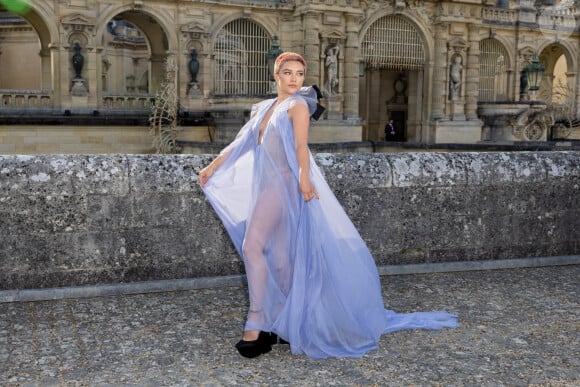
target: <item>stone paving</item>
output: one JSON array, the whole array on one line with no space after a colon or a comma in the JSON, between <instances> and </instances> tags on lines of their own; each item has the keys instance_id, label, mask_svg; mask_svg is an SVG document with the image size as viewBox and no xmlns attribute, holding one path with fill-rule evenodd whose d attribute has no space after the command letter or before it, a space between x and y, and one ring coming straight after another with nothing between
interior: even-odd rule
<instances>
[{"instance_id":1,"label":"stone paving","mask_svg":"<svg viewBox=\"0 0 580 387\"><path fill-rule=\"evenodd\" d=\"M247 305L246 289L242 287L218 288L162 293L0 304L0 386L228 386L241 385L264 386L530 386L580 386L579 297L580 266L555 267L391 276L382 277L384 300L388 307L400 312L443 309L459 314L460 328L437 331L402 331L382 336L380 348L359 359L346 358L317 360L291 355L288 346L277 345L272 352L255 359L245 359L238 355L233 346L240 337Z\"/></svg>"}]
</instances>

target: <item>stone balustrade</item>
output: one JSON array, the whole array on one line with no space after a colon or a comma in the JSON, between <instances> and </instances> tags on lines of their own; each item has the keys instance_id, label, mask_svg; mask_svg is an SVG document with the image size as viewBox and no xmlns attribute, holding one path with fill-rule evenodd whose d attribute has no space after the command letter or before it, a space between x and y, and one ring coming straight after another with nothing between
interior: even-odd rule
<instances>
[{"instance_id":1,"label":"stone balustrade","mask_svg":"<svg viewBox=\"0 0 580 387\"><path fill-rule=\"evenodd\" d=\"M38 109L50 110L52 107L52 96L50 92L46 91L0 89L0 109L21 111L31 109L31 110ZM116 94L114 95L104 95L102 99L102 107L111 111L122 110L150 111L156 96L149 94Z\"/></svg>"},{"instance_id":2,"label":"stone balustrade","mask_svg":"<svg viewBox=\"0 0 580 387\"><path fill-rule=\"evenodd\" d=\"M491 22L497 22L510 24L515 23L518 19L518 11L516 10L504 9L492 7L487 7L482 9L482 16L484 21Z\"/></svg>"},{"instance_id":3,"label":"stone balustrade","mask_svg":"<svg viewBox=\"0 0 580 387\"><path fill-rule=\"evenodd\" d=\"M154 103L155 98L153 95L147 94L140 95L136 94L132 94L122 95L114 94L116 95L107 95L103 96L102 103L103 108L108 109L112 111L119 110L139 110L150 111Z\"/></svg>"},{"instance_id":4,"label":"stone balustrade","mask_svg":"<svg viewBox=\"0 0 580 387\"><path fill-rule=\"evenodd\" d=\"M198 185L196 173L212 159L211 155L53 155L49 156L0 156L0 290L7 290L120 283L164 279L203 278L242 274L244 269L229 238ZM578 257L580 247L580 151L545 152L431 152L344 154L318 153L315 157L333 190L365 240L379 266L550 257Z\"/></svg>"},{"instance_id":5,"label":"stone balustrade","mask_svg":"<svg viewBox=\"0 0 580 387\"><path fill-rule=\"evenodd\" d=\"M0 110L19 109L17 110L28 109L47 109L52 107L52 96L50 92L46 91L20 90L0 89Z\"/></svg>"}]
</instances>

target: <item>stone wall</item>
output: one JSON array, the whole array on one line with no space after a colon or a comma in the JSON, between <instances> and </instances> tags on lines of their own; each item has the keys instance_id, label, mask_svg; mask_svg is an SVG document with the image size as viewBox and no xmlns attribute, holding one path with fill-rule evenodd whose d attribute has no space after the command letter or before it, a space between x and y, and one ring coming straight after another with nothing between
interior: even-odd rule
<instances>
[{"instance_id":1,"label":"stone wall","mask_svg":"<svg viewBox=\"0 0 580 387\"><path fill-rule=\"evenodd\" d=\"M0 156L0 290L41 288L167 279L212 277L243 273L243 266L218 219L198 187L196 172L211 160L212 155L62 155L58 156ZM580 253L580 152L498 152L334 154L319 153L315 157L340 201L366 241L379 265L491 260L574 255Z\"/></svg>"}]
</instances>

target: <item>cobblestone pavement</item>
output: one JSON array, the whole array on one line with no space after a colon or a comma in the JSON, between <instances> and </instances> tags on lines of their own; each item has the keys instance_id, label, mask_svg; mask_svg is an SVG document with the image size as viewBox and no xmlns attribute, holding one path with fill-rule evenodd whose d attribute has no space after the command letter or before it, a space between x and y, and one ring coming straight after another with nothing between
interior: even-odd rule
<instances>
[{"instance_id":1,"label":"cobblestone pavement","mask_svg":"<svg viewBox=\"0 0 580 387\"><path fill-rule=\"evenodd\" d=\"M384 300L389 308L401 312L443 309L459 314L461 327L439 331L402 331L382 336L380 348L359 359L333 359L317 360L291 355L288 346L277 345L272 352L255 359L245 359L237 354L234 345L240 337L247 305L246 289L242 287L219 288L174 292L94 298L0 304L0 386L230 386L234 385L277 386L402 386L499 386L580 386L579 303L580 265L538 268L391 276L382 277Z\"/></svg>"}]
</instances>

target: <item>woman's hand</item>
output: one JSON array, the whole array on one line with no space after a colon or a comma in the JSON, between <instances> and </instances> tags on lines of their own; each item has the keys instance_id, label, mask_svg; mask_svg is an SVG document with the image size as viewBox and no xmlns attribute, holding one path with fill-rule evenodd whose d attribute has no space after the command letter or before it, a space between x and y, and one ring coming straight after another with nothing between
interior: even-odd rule
<instances>
[{"instance_id":1,"label":"woman's hand","mask_svg":"<svg viewBox=\"0 0 580 387\"><path fill-rule=\"evenodd\" d=\"M312 184L309 177L307 176L302 176L302 173L299 178L299 190L300 192L303 196L305 201L308 202L314 198L319 199L319 195L317 191L313 185Z\"/></svg>"},{"instance_id":2,"label":"woman's hand","mask_svg":"<svg viewBox=\"0 0 580 387\"><path fill-rule=\"evenodd\" d=\"M200 171L198 175L198 179L202 188L206 185L210 177L214 174L215 170L221 166L225 160L226 156L224 158L223 154L220 154L207 166Z\"/></svg>"},{"instance_id":3,"label":"woman's hand","mask_svg":"<svg viewBox=\"0 0 580 387\"><path fill-rule=\"evenodd\" d=\"M205 187L206 184L209 179L213 174L215 170L214 171L214 167L210 164L199 172L198 177L201 187Z\"/></svg>"}]
</instances>

